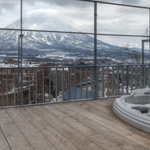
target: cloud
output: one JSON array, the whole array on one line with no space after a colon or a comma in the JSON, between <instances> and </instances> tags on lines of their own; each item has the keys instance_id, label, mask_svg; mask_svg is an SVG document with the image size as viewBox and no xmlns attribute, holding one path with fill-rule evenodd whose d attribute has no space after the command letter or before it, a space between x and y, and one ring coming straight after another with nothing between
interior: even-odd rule
<instances>
[{"instance_id":1,"label":"cloud","mask_svg":"<svg viewBox=\"0 0 150 150\"><path fill-rule=\"evenodd\" d=\"M24 9L29 7L30 5L30 10L27 10L28 14L32 14L35 18L35 16L39 19L38 17L46 17L51 14L54 18L58 19L62 22L69 25L74 28L80 31L87 32L93 32L94 30L94 8L92 3L86 2L82 2L74 0L24 0L23 3L25 5ZM98 4L98 33L102 33L135 34L144 34L144 31L147 26L148 28L148 11L133 8L133 9L126 7L112 6L110 5ZM5 12L7 15L7 10L11 10L18 11L18 7L15 6L20 6L20 0L4 0L6 1L1 0L0 3L0 15L4 14ZM147 0L104 0L106 1L115 3L119 3L137 5L146 6L150 6L150 2ZM109 41L111 44L111 41L115 43L121 43L119 38L113 37L115 38L109 37L99 36L101 40L105 40L110 39ZM57 8L55 9L46 9L42 6L46 6L50 8ZM42 4L41 8L36 6L40 6ZM33 7L34 10L32 10L32 5ZM137 40L132 40L134 41L133 43ZM116 38L116 42L114 42L115 40Z\"/></svg>"}]
</instances>

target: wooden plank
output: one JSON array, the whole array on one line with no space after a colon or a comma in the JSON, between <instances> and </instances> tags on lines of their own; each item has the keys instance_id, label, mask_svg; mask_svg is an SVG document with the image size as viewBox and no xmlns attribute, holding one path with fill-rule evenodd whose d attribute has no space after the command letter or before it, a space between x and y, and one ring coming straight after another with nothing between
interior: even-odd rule
<instances>
[{"instance_id":1,"label":"wooden plank","mask_svg":"<svg viewBox=\"0 0 150 150\"><path fill-rule=\"evenodd\" d=\"M150 145L150 140L149 140L146 138L140 136L134 133L129 130L126 129L122 127L117 125L117 124L105 119L98 116L94 114L83 109L81 109L73 104L76 104L74 103L69 103L65 104L67 105L77 112L78 112L86 117L87 117L96 122L104 126L117 133L125 137L138 144L145 148L149 149Z\"/></svg>"},{"instance_id":2,"label":"wooden plank","mask_svg":"<svg viewBox=\"0 0 150 150\"><path fill-rule=\"evenodd\" d=\"M2 129L0 127L0 150L10 150L10 147L6 139L4 134L3 133Z\"/></svg>"},{"instance_id":3,"label":"wooden plank","mask_svg":"<svg viewBox=\"0 0 150 150\"><path fill-rule=\"evenodd\" d=\"M100 134L95 132L95 131L86 126L79 122L74 119L68 115L65 114L61 111L60 110L53 107L54 106L56 107L56 105L54 105L52 106L44 106L44 109L53 115L64 123L65 123L69 126L76 130L76 131L80 133L88 139L94 143L98 146L99 146L99 150L101 147L101 149L106 150L110 149L113 150L121 150L125 149L118 146L118 145L112 142ZM58 103L57 107L59 105Z\"/></svg>"},{"instance_id":4,"label":"wooden plank","mask_svg":"<svg viewBox=\"0 0 150 150\"><path fill-rule=\"evenodd\" d=\"M7 111L8 113L15 122L18 127L22 132L28 141L30 141L31 144L34 149L39 150L43 149L46 150L56 150L56 148L41 134L27 119L20 113L19 109L15 108L17 109L8 109Z\"/></svg>"},{"instance_id":5,"label":"wooden plank","mask_svg":"<svg viewBox=\"0 0 150 150\"><path fill-rule=\"evenodd\" d=\"M80 150L72 143L56 130L40 117L35 113L32 111L31 107L29 108L25 108L27 109L20 108L20 112L31 122L32 122L33 125L48 139L57 149L58 150Z\"/></svg>"},{"instance_id":6,"label":"wooden plank","mask_svg":"<svg viewBox=\"0 0 150 150\"><path fill-rule=\"evenodd\" d=\"M44 108L39 106L40 107L36 106L38 107L34 107L35 113L36 113L41 117L48 123L53 127L59 132L62 134L69 140L76 145L79 149L84 150L102 150L99 147L89 140L76 131L72 128L65 124L61 121L46 111L45 110Z\"/></svg>"},{"instance_id":7,"label":"wooden plank","mask_svg":"<svg viewBox=\"0 0 150 150\"><path fill-rule=\"evenodd\" d=\"M31 145L23 135L21 132L10 117L7 113L7 111L5 110L0 110L0 125L2 130L5 135L6 138L8 142L9 143L10 147L7 145L6 142L0 144L3 148L4 145L5 149L9 149L8 150L10 149L11 146L11 148L13 150L33 150L33 149Z\"/></svg>"},{"instance_id":8,"label":"wooden plank","mask_svg":"<svg viewBox=\"0 0 150 150\"><path fill-rule=\"evenodd\" d=\"M150 134L143 131L130 125L123 121L119 118L113 113L112 106L108 107L102 106L97 103L101 103L99 102L94 101L96 102L94 103L90 101L86 103L83 104L90 106L99 110L105 112L110 115L112 116L114 122L118 123L117 124L122 126L123 127L128 129L137 134L139 134L139 135L144 137L150 140ZM108 113L109 112L111 113Z\"/></svg>"},{"instance_id":9,"label":"wooden plank","mask_svg":"<svg viewBox=\"0 0 150 150\"><path fill-rule=\"evenodd\" d=\"M106 109L106 108L100 105L98 105L92 101L86 101L82 103L84 104L97 109L104 112L105 113L109 114L110 116L112 112L110 109Z\"/></svg>"},{"instance_id":10,"label":"wooden plank","mask_svg":"<svg viewBox=\"0 0 150 150\"><path fill-rule=\"evenodd\" d=\"M139 150L143 149L143 150L145 149L146 150L146 149L139 145L120 135L105 127L97 123L86 117L85 117L82 115L76 112L72 109L64 104L61 104L57 105L52 105L56 108L60 110L64 113L68 115L73 118L79 122L92 129L97 133L101 134L102 135L111 141L115 143L121 147L128 150Z\"/></svg>"},{"instance_id":11,"label":"wooden plank","mask_svg":"<svg viewBox=\"0 0 150 150\"><path fill-rule=\"evenodd\" d=\"M108 115L107 113L102 113L104 112L94 108L82 103L79 102L74 105L76 105L82 109L83 109L92 113L98 116L113 122L117 124L117 125L122 127L128 129L133 132L134 129L134 133L136 133L140 135L142 135L143 132L143 135L146 135L145 132L142 131L122 121L122 120L115 116L113 112L112 113ZM148 133L146 137L147 138L148 138L149 140L150 136Z\"/></svg>"},{"instance_id":12,"label":"wooden plank","mask_svg":"<svg viewBox=\"0 0 150 150\"><path fill-rule=\"evenodd\" d=\"M85 104L81 102L77 102L73 104L81 109L83 109L94 114L99 116L110 121L113 121L113 117L112 116L107 114L104 112L98 110Z\"/></svg>"}]
</instances>

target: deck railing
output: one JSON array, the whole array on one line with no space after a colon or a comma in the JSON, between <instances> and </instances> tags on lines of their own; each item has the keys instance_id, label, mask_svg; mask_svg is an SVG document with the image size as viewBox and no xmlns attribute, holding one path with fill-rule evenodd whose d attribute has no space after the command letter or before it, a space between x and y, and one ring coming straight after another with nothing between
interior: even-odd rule
<instances>
[{"instance_id":1,"label":"deck railing","mask_svg":"<svg viewBox=\"0 0 150 150\"><path fill-rule=\"evenodd\" d=\"M0 68L0 108L17 107L29 105L35 105L53 103L76 101L89 100L97 98L112 97L116 97L122 95L129 94L135 89L148 87L150 83L150 65L119 65L115 66L96 66L96 81L94 72L95 66L81 66L59 67L34 67L30 68L26 67L22 68ZM23 74L23 76L20 75Z\"/></svg>"}]
</instances>

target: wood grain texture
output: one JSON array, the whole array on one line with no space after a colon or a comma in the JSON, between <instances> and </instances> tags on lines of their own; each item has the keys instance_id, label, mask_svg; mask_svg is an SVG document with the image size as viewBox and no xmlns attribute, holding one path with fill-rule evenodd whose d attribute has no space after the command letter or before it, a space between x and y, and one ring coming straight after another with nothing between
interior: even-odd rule
<instances>
[{"instance_id":1,"label":"wood grain texture","mask_svg":"<svg viewBox=\"0 0 150 150\"><path fill-rule=\"evenodd\" d=\"M113 103L116 98L112 98L108 99L105 99L86 101L57 104L39 106L27 107L13 108L2 110L0 110L0 150L150 150L150 136L149 134L134 127L126 123L121 120L113 113L112 108Z\"/></svg>"}]
</instances>

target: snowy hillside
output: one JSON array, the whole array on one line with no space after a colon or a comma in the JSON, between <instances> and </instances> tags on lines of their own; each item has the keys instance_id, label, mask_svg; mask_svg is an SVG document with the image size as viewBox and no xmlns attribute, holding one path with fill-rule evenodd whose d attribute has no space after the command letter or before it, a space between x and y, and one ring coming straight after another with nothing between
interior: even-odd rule
<instances>
[{"instance_id":1,"label":"snowy hillside","mask_svg":"<svg viewBox=\"0 0 150 150\"><path fill-rule=\"evenodd\" d=\"M27 32L23 32L24 37L23 38L23 56L24 58L33 57L51 57L55 56L64 57L93 57L94 45L94 38L88 35L81 34L53 33L33 32L29 32L25 31ZM52 18L52 17L47 19L43 17L39 18L37 15L33 15L27 14L29 15L24 16L23 24L23 28L25 29L40 30L69 31L78 32L77 30L63 23L56 19ZM13 55L17 55L18 43L18 35L21 33L14 31L0 31L0 55L6 54ZM115 58L126 57L127 54L119 47L117 46L110 45L99 40L98 41L98 56L105 57L111 57ZM19 20L8 26L10 28L20 28L20 20Z\"/></svg>"}]
</instances>

